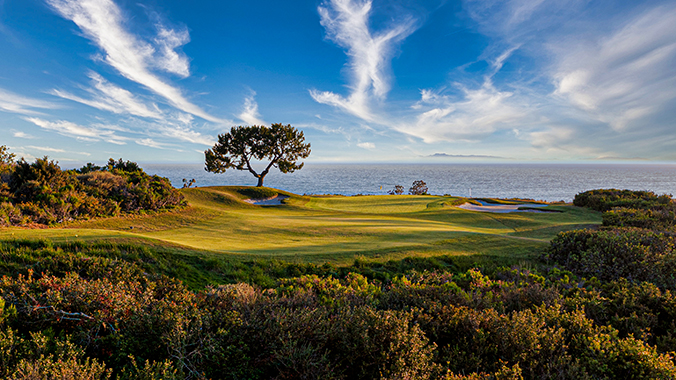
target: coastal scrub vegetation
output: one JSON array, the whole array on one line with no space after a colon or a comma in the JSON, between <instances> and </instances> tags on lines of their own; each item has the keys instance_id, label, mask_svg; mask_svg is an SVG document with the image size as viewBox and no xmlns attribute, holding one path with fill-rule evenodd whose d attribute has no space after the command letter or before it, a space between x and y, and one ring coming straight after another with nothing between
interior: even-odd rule
<instances>
[{"instance_id":1,"label":"coastal scrub vegetation","mask_svg":"<svg viewBox=\"0 0 676 380\"><path fill-rule=\"evenodd\" d=\"M0 166L0 226L21 225L48 225L72 220L114 216L125 214L169 209L185 204L183 197L170 183L168 179L146 173L134 162L110 159L106 166L100 167L90 163L77 170L62 170L58 163L45 157L36 159L32 164L23 159L13 162L13 155L9 154L3 148Z\"/></svg>"},{"instance_id":2,"label":"coastal scrub vegetation","mask_svg":"<svg viewBox=\"0 0 676 380\"><path fill-rule=\"evenodd\" d=\"M632 281L648 281L663 288L676 289L676 232L673 228L676 224L676 205L670 195L658 195L653 192L608 189L588 191L575 196L574 204L603 212L603 227L596 230L575 230L561 233L553 239L546 256L548 260L561 264L568 269L585 276L593 276L602 280L625 278Z\"/></svg>"},{"instance_id":3,"label":"coastal scrub vegetation","mask_svg":"<svg viewBox=\"0 0 676 380\"><path fill-rule=\"evenodd\" d=\"M22 239L0 240L0 378L123 379L664 379L676 378L676 303L674 274L674 236L663 222L657 230L615 225L559 233L549 245L544 262L527 261L520 265L498 267L495 247L485 248L480 244L493 241L475 232L465 237L473 248L492 249L494 266L466 267L444 256L407 258L381 262L357 260L351 265L293 263L269 259L238 261L138 240L72 240L72 235L61 241ZM538 225L558 215L508 216L496 220L460 210L445 209L444 203L460 200L411 198L417 206L408 212L436 221L458 220L485 228L497 223L510 235L509 255L515 255L519 245L533 242L520 236L546 236L542 248L554 233L547 228L539 235L516 227ZM53 191L75 181L84 189L84 178L118 176L124 179L142 171L134 162L110 160L106 168L90 164L75 171L63 171L46 158L36 164L10 163L12 179L21 164L29 174L19 174ZM393 209L390 197L347 199L332 203L332 224L341 205L353 219L368 206L370 220L385 209L402 224L401 206ZM240 197L263 198L279 194L274 188L231 188ZM235 201L239 213L232 223L243 223L244 215L258 212L270 219L274 213ZM182 191L198 204L199 196L227 194L187 188ZM671 207L668 202L630 205L644 211ZM13 181L4 182L13 205L22 192L13 192ZM437 244L439 250L452 249L460 237ZM595 211L572 209L570 213L595 214L595 224L601 221ZM103 199L115 199L108 187L100 186ZM295 206L284 205L273 212L283 213L286 207L304 218ZM45 179L60 175L70 179L55 184ZM296 202L327 202L327 198L300 199ZM563 213L576 227L583 220ZM566 230L564 225L553 224L554 231ZM615 205L605 213L620 211Z\"/></svg>"},{"instance_id":4,"label":"coastal scrub vegetation","mask_svg":"<svg viewBox=\"0 0 676 380\"><path fill-rule=\"evenodd\" d=\"M105 254L115 247L91 246L81 243L57 246L47 241L5 241L0 248L3 261L15 264L11 275L6 268L0 286L0 378L44 377L106 379L271 379L498 379L638 379L673 378L676 374L674 361L676 301L671 291L649 283L620 279L608 281L582 278L570 272L553 269L544 274L516 268L501 268L488 275L474 269L459 273L414 270L386 281L370 280L359 273L315 275L279 278L267 287L238 283L189 290L181 281L161 274L153 261L139 260L128 246L129 254Z\"/></svg>"}]
</instances>

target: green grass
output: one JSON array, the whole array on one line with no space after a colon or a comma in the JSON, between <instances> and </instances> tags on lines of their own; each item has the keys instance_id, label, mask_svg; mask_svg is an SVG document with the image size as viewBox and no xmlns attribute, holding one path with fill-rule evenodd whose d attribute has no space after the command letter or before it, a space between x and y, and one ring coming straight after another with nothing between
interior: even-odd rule
<instances>
[{"instance_id":1,"label":"green grass","mask_svg":"<svg viewBox=\"0 0 676 380\"><path fill-rule=\"evenodd\" d=\"M463 203L466 199L447 196L330 196L316 197L300 196L272 189L254 189L243 187L207 187L181 190L191 205L187 208L166 213L104 219L71 223L57 228L38 229L0 228L0 239L46 238L59 242L85 241L89 242L104 241L144 244L159 247L168 247L184 255L231 260L280 260L299 263L350 265L357 259L380 263L404 258L455 257L466 265L492 262L509 263L533 260L558 232L601 223L600 214L572 206L548 206L558 213L521 213L497 214L469 211L450 206ZM291 196L280 206L255 206L242 201L250 196L258 197L277 193Z\"/></svg>"}]
</instances>

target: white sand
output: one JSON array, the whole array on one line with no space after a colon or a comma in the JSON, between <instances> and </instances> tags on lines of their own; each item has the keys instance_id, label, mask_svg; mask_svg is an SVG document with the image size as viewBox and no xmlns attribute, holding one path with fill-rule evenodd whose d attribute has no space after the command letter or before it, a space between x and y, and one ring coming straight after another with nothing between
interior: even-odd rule
<instances>
[{"instance_id":1,"label":"white sand","mask_svg":"<svg viewBox=\"0 0 676 380\"><path fill-rule=\"evenodd\" d=\"M248 199L244 200L245 202L256 205L278 205L282 204L282 200L283 200L290 197L286 195L277 194L279 195L273 196L275 197L256 199Z\"/></svg>"},{"instance_id":2,"label":"white sand","mask_svg":"<svg viewBox=\"0 0 676 380\"><path fill-rule=\"evenodd\" d=\"M461 205L457 206L458 207L466 210L484 212L502 213L521 212L545 212L547 211L531 210L533 209L525 210L519 210L519 208L526 207L532 208L545 207L549 205L545 204L540 204L528 203L512 205L498 204L494 204L481 201L476 201L482 204L481 206L469 203L465 203Z\"/></svg>"}]
</instances>

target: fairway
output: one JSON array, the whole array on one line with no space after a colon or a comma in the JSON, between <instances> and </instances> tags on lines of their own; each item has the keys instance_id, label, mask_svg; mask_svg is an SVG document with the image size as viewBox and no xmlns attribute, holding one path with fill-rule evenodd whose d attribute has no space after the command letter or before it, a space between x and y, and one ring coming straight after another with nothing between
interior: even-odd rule
<instances>
[{"instance_id":1,"label":"fairway","mask_svg":"<svg viewBox=\"0 0 676 380\"><path fill-rule=\"evenodd\" d=\"M463 210L453 206L462 203L463 199L447 196L299 196L291 194L284 204L275 206L257 206L246 203L239 187L206 187L181 190L191 206L181 210L157 214L74 222L59 228L35 229L11 228L0 230L0 238L45 238L57 240L137 240L149 244L174 246L190 253L246 259L257 258L272 258L296 262L349 264L357 258L379 260L448 255L478 257L510 257L516 260L529 260L538 255L556 233L600 223L599 213L571 206L550 206L546 209L561 211L548 213L518 213L496 214Z\"/></svg>"}]
</instances>

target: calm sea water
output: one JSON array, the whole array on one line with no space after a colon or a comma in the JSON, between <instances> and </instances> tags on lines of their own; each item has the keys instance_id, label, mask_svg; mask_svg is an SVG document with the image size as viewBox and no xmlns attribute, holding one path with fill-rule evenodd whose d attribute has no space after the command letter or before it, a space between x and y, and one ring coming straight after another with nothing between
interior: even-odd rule
<instances>
[{"instance_id":1,"label":"calm sea water","mask_svg":"<svg viewBox=\"0 0 676 380\"><path fill-rule=\"evenodd\" d=\"M307 164L302 170L289 174L283 174L272 170L265 179L265 185L299 194L384 194L398 184L408 189L415 180L425 180L431 194L448 194L462 196L471 196L505 198L516 197L550 201L566 200L571 201L577 193L591 189L612 188L653 191L659 194L676 194L676 165L546 164ZM229 185L256 185L256 179L248 172L229 170L223 175L205 172L202 164L146 164L142 167L149 173L169 178L175 187L181 187L183 178L196 180L196 186Z\"/></svg>"}]
</instances>

